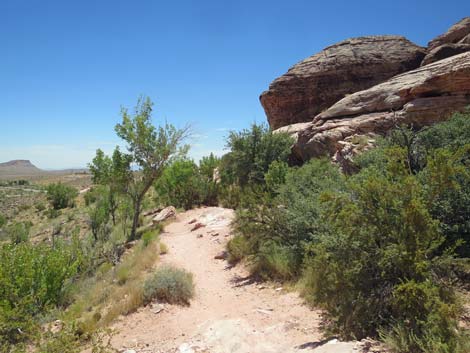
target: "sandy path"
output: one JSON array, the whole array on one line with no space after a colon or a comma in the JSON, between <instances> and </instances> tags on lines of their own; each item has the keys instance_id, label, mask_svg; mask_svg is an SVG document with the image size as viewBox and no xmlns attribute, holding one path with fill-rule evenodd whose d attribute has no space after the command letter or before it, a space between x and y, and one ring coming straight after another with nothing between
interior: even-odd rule
<instances>
[{"instance_id":1,"label":"sandy path","mask_svg":"<svg viewBox=\"0 0 470 353\"><path fill-rule=\"evenodd\" d=\"M247 274L242 266L229 268L226 261L213 259L215 255L224 249L224 245L229 238L230 232L230 222L233 217L233 211L214 207L192 210L178 215L177 220L166 228L161 240L169 246L169 253L161 257L161 262L174 264L190 271L194 274L196 294L189 307L164 305L164 310L158 313L149 306L118 321L113 327L119 332L113 339L113 345L120 350L132 349L138 352L185 352L238 353L325 352L330 343L315 349L313 348L321 345L320 313L303 305L297 294L277 288L272 285L261 285L243 279ZM353 352L351 343L336 343L337 352ZM191 225L187 223L193 219L208 225L191 233ZM211 234L220 233L216 236Z\"/></svg>"}]
</instances>

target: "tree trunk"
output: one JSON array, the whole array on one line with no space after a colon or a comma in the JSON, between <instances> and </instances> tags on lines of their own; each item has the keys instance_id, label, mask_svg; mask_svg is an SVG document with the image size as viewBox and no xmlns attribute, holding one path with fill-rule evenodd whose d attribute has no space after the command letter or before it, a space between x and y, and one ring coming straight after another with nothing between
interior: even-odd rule
<instances>
[{"instance_id":1,"label":"tree trunk","mask_svg":"<svg viewBox=\"0 0 470 353\"><path fill-rule=\"evenodd\" d=\"M136 234L139 221L140 211L141 200L139 199L137 200L136 201L134 207L134 212L132 226L130 235L128 241L132 241L136 239Z\"/></svg>"}]
</instances>

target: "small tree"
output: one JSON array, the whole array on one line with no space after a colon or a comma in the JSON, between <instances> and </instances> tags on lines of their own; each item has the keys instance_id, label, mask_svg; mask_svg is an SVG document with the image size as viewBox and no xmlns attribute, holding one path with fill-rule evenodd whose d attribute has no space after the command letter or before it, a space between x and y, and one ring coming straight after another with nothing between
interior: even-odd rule
<instances>
[{"instance_id":1,"label":"small tree","mask_svg":"<svg viewBox=\"0 0 470 353\"><path fill-rule=\"evenodd\" d=\"M178 129L172 125L167 123L156 128L151 122L151 117L153 104L149 98L139 98L133 115L129 114L128 109L122 109L122 123L116 125L115 129L118 136L126 142L130 158L137 168L137 170L130 174L129 187L124 191L130 198L132 203L133 213L133 218L131 230L128 241L131 241L135 239L144 196L152 185L162 174L166 166L176 157L184 155L187 151L187 147L182 148L180 146L188 131L188 128Z\"/></svg>"},{"instance_id":2,"label":"small tree","mask_svg":"<svg viewBox=\"0 0 470 353\"><path fill-rule=\"evenodd\" d=\"M111 158L105 155L101 149L96 150L96 155L92 162L88 166L92 175L92 179L94 183L106 186L107 202L107 209L111 216L113 224L114 226L116 223L116 212L119 205L118 198L120 194L125 194L132 176L132 172L130 167L132 159L131 156L121 152L118 147L116 147Z\"/></svg>"}]
</instances>

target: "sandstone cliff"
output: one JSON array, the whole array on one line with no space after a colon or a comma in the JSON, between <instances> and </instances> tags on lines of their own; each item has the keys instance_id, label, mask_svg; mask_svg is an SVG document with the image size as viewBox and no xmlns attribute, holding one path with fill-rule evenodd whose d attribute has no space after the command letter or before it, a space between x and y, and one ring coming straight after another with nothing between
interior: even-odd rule
<instances>
[{"instance_id":1,"label":"sandstone cliff","mask_svg":"<svg viewBox=\"0 0 470 353\"><path fill-rule=\"evenodd\" d=\"M461 111L470 105L470 18L464 18L442 35L430 41L427 49L419 47L402 37L388 36L362 37L348 40L332 46L294 66L286 74L275 80L260 98L272 128L291 133L296 139L292 155L301 162L313 157L329 155L341 162L350 151L353 140L360 140L367 145L372 143L375 135L383 135L398 124L402 123L420 127L444 120L455 111Z\"/></svg>"}]
</instances>

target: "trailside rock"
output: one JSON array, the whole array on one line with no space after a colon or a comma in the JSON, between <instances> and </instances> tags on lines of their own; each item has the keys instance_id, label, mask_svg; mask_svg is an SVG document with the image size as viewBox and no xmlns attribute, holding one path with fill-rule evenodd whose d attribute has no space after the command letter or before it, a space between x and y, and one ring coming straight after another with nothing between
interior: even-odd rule
<instances>
[{"instance_id":1,"label":"trailside rock","mask_svg":"<svg viewBox=\"0 0 470 353\"><path fill-rule=\"evenodd\" d=\"M449 43L457 43L465 37L470 34L470 17L465 17L451 27L449 29L447 32L435 38L428 43L428 49L431 50L444 44Z\"/></svg>"},{"instance_id":2,"label":"trailside rock","mask_svg":"<svg viewBox=\"0 0 470 353\"><path fill-rule=\"evenodd\" d=\"M421 64L421 66L427 65L434 62L456 55L469 51L470 51L470 44L458 43L457 44L453 43L448 43L437 47L433 49L426 55Z\"/></svg>"},{"instance_id":3,"label":"trailside rock","mask_svg":"<svg viewBox=\"0 0 470 353\"><path fill-rule=\"evenodd\" d=\"M394 77L382 83L363 91L355 93L344 98L322 113L316 116L312 122L304 124L297 124L277 130L291 132L296 140L293 150L294 156L302 162L314 157L325 155L333 156L344 148L343 141L352 135L384 134L400 123L412 124L416 127L425 126L447 119L452 112L464 110L470 103L470 51L433 63L412 71Z\"/></svg>"},{"instance_id":4,"label":"trailside rock","mask_svg":"<svg viewBox=\"0 0 470 353\"><path fill-rule=\"evenodd\" d=\"M175 207L171 206L169 206L160 211L152 220L152 223L156 224L157 223L163 222L163 221L176 216L176 211Z\"/></svg>"},{"instance_id":5,"label":"trailside rock","mask_svg":"<svg viewBox=\"0 0 470 353\"><path fill-rule=\"evenodd\" d=\"M261 94L260 99L267 116L271 128L275 129L296 123L311 121L313 117L346 95L355 92L366 89L395 75L419 67L421 61L425 55L425 49L414 44L402 36L368 36L349 39L331 46L316 54L300 62L288 70L288 72L271 83L269 89Z\"/></svg>"}]
</instances>

